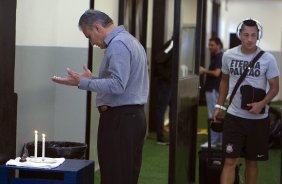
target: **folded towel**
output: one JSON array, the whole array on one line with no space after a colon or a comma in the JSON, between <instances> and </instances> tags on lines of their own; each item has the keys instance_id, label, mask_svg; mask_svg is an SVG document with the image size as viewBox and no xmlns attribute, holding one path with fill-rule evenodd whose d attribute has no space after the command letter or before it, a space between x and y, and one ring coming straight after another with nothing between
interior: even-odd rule
<instances>
[{"instance_id":1,"label":"folded towel","mask_svg":"<svg viewBox=\"0 0 282 184\"><path fill-rule=\"evenodd\" d=\"M39 157L35 160L34 159L34 158L27 157L26 160L28 161L24 162L20 162L20 157L15 158L17 159L11 159L8 161L7 161L6 165L10 165L22 167L28 167L37 168L50 169L55 168L62 164L65 160L65 158L45 158L45 162L40 160L43 158Z\"/></svg>"}]
</instances>

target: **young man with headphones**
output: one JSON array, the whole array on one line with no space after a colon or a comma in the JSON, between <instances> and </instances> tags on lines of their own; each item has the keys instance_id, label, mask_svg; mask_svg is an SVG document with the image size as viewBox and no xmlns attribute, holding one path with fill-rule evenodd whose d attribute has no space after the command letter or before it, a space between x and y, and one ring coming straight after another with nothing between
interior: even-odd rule
<instances>
[{"instance_id":1,"label":"young man with headphones","mask_svg":"<svg viewBox=\"0 0 282 184\"><path fill-rule=\"evenodd\" d=\"M268 105L277 94L279 90L279 72L276 59L270 53L266 52L258 59L252 67L247 66L261 50L256 44L262 37L262 26L256 21L252 19L246 19L239 24L237 28L237 36L241 41L241 45L226 51L223 56L222 61L222 77L220 85L218 102L215 107L216 109L213 116L214 121L221 116L225 108L224 103L226 98L233 90L238 80L245 70L247 70L247 75L241 83L230 104L225 115L223 130L223 149L225 161L221 175L221 184L233 184L235 179L235 169L240 157L244 157L246 165L245 170L245 184L255 184L258 176L258 170L257 161L268 160L268 136L269 128ZM269 85L269 90L266 92L267 82Z\"/></svg>"}]
</instances>

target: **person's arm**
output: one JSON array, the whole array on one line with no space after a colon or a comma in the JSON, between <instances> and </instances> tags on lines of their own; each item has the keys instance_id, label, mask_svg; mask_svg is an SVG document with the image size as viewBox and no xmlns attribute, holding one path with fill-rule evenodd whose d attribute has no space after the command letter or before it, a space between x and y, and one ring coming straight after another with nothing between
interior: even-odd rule
<instances>
[{"instance_id":1,"label":"person's arm","mask_svg":"<svg viewBox=\"0 0 282 184\"><path fill-rule=\"evenodd\" d=\"M208 69L201 66L200 67L200 74L205 74L215 77L219 77L221 73L221 69L219 68L213 69L215 70L208 70Z\"/></svg>"},{"instance_id":2,"label":"person's arm","mask_svg":"<svg viewBox=\"0 0 282 184\"><path fill-rule=\"evenodd\" d=\"M219 68L217 68L213 70L209 70L205 68L204 69L203 73L204 73L211 76L215 77L219 77L221 72L221 69Z\"/></svg>"},{"instance_id":3,"label":"person's arm","mask_svg":"<svg viewBox=\"0 0 282 184\"><path fill-rule=\"evenodd\" d=\"M279 77L275 77L273 78L268 80L269 86L270 86L269 90L266 95L264 99L258 102L251 103L246 105L252 108L249 111L250 113L259 114L264 107L266 105L271 102L272 99L278 94L279 88Z\"/></svg>"},{"instance_id":4,"label":"person's arm","mask_svg":"<svg viewBox=\"0 0 282 184\"><path fill-rule=\"evenodd\" d=\"M217 105L215 105L219 107L216 107L214 112L213 117L214 121L217 121L217 118L220 118L222 110L223 112L223 109L225 109L220 107L224 107L225 100L227 96L229 87L229 75L227 74L222 74L222 76L219 89L219 97L217 101Z\"/></svg>"}]
</instances>

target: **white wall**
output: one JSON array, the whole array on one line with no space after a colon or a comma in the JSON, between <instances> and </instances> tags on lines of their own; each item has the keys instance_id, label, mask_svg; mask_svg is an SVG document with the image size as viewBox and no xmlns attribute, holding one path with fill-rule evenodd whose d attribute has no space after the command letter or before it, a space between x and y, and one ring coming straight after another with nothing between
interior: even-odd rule
<instances>
[{"instance_id":1,"label":"white wall","mask_svg":"<svg viewBox=\"0 0 282 184\"><path fill-rule=\"evenodd\" d=\"M182 16L181 14L182 19L181 21L182 25L187 25L192 26L190 25L195 26L196 24L197 7L197 0L182 0L181 9Z\"/></svg>"},{"instance_id":2,"label":"white wall","mask_svg":"<svg viewBox=\"0 0 282 184\"><path fill-rule=\"evenodd\" d=\"M74 87L59 86L51 81L50 77L54 75L66 75L65 68L69 67L82 72L82 65L87 62L87 52L88 42L78 28L77 24L80 16L85 10L89 8L89 1L65 0L47 0L26 0L17 2L16 29L16 50L15 73L15 91L18 95L17 138L17 153L19 155L24 142L33 141L33 131L36 129L47 134L46 141L60 141L85 142L85 125L86 103L86 92L78 90Z\"/></svg>"},{"instance_id":3,"label":"white wall","mask_svg":"<svg viewBox=\"0 0 282 184\"><path fill-rule=\"evenodd\" d=\"M94 8L98 10L102 11L109 15L113 20L116 25L117 25L118 21L118 15L119 1L117 0L95 0Z\"/></svg>"},{"instance_id":4,"label":"white wall","mask_svg":"<svg viewBox=\"0 0 282 184\"><path fill-rule=\"evenodd\" d=\"M78 28L78 21L80 16L85 10L89 8L89 1L65 0L50 0L46 1L42 0L26 0L22 1L17 1L17 24L16 43L17 45L54 46L79 47L87 47L84 37L81 32Z\"/></svg>"},{"instance_id":5,"label":"white wall","mask_svg":"<svg viewBox=\"0 0 282 184\"><path fill-rule=\"evenodd\" d=\"M17 4L16 28L16 45L35 45L39 46L48 45L55 45L57 36L56 30L57 28L56 22L57 10L57 1L55 0L46 1L42 0L27 0L23 1L18 1Z\"/></svg>"},{"instance_id":6,"label":"white wall","mask_svg":"<svg viewBox=\"0 0 282 184\"><path fill-rule=\"evenodd\" d=\"M238 25L241 21L248 18L252 18L258 20L263 26L263 38L260 43L260 45L263 49L271 51L281 51L281 38L282 22L278 20L282 15L282 2L276 1L270 1L264 0L266 1L259 1L259 3L256 1L230 1L226 5L224 0L222 3L221 10L221 15L222 19L220 21L221 26L220 29L220 36L224 41L224 45L229 45L229 37L228 37L231 32L235 33Z\"/></svg>"},{"instance_id":7,"label":"white wall","mask_svg":"<svg viewBox=\"0 0 282 184\"><path fill-rule=\"evenodd\" d=\"M152 45L152 23L153 19L152 21L153 13L153 0L148 0L148 13L147 22L148 20L147 27L147 41L146 39L147 46L147 50L148 48L151 49Z\"/></svg>"},{"instance_id":8,"label":"white wall","mask_svg":"<svg viewBox=\"0 0 282 184\"><path fill-rule=\"evenodd\" d=\"M164 40L165 42L170 39L171 39L172 35L173 35L174 19L174 4L175 4L174 0L166 0L166 10L165 25L164 36L165 36Z\"/></svg>"}]
</instances>

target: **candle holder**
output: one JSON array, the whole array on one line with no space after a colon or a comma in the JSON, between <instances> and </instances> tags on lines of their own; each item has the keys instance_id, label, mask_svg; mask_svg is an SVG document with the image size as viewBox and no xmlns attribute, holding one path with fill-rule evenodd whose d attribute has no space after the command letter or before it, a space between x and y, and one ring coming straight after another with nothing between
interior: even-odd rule
<instances>
[{"instance_id":1,"label":"candle holder","mask_svg":"<svg viewBox=\"0 0 282 184\"><path fill-rule=\"evenodd\" d=\"M28 159L30 162L39 163L47 163L52 164L57 162L57 160L53 158L46 157L42 158L44 157L36 157L38 158L30 157L32 158Z\"/></svg>"}]
</instances>

